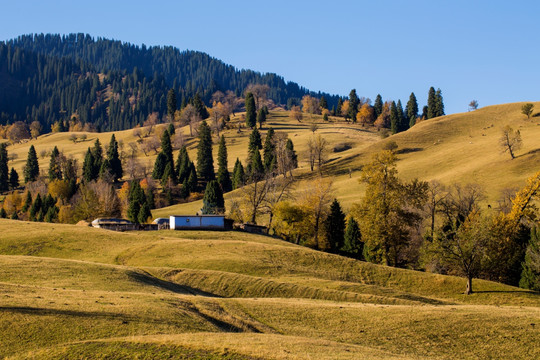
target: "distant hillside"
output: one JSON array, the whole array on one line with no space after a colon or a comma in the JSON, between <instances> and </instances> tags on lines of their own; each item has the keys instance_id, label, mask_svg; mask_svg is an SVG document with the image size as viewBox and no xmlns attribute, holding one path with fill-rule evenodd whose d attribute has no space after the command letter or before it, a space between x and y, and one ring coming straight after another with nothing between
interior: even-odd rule
<instances>
[{"instance_id":1,"label":"distant hillside","mask_svg":"<svg viewBox=\"0 0 540 360\"><path fill-rule=\"evenodd\" d=\"M279 75L238 69L204 53L193 51L184 51L171 47L148 47L99 38L94 40L90 35L78 34L65 35L37 34L23 36L1 43L0 56L0 99L0 110L3 114L0 124L17 119L29 121L38 120L47 128L51 123L76 110L83 114L85 122L96 123L104 130L117 130L129 128L152 112L165 113L165 95L171 87L177 91L179 104L198 93L208 105L212 94L217 90L224 91L230 90L240 97L248 84L264 84L270 87L268 95L276 104L286 104L290 98L296 102L305 94L320 96L324 95L330 107L337 105L339 97L323 93L313 93L293 82L287 82ZM105 105L106 115L102 112L103 102L96 98L97 93L103 93L109 86L115 95L115 101ZM97 74L107 74L105 82L96 83ZM133 109L132 113L123 111L128 108ZM115 111L114 104L118 105L120 111Z\"/></svg>"}]
</instances>

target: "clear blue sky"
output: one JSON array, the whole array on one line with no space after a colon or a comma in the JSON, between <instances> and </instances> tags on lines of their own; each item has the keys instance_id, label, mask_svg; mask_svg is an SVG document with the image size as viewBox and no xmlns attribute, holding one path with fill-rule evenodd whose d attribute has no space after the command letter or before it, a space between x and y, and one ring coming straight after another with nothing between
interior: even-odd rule
<instances>
[{"instance_id":1,"label":"clear blue sky","mask_svg":"<svg viewBox=\"0 0 540 360\"><path fill-rule=\"evenodd\" d=\"M415 92L422 107L425 103L429 86L442 89L447 114L465 111L470 100L477 99L481 107L500 103L538 100L539 68L540 1L464 1L460 0L444 1L317 1L213 1L101 1L12 1L1 0L0 41L29 33L62 33L81 32L138 44L155 45L171 45L179 48L202 51L237 67L264 72L273 72L313 90L347 95L355 87L358 94L374 99L378 92L386 99L401 99L405 105L411 91Z\"/></svg>"}]
</instances>

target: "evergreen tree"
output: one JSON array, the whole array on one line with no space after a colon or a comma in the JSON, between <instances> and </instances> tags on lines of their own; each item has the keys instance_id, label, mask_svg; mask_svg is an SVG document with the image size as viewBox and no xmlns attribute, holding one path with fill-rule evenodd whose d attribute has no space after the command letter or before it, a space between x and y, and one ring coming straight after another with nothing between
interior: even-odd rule
<instances>
[{"instance_id":1,"label":"evergreen tree","mask_svg":"<svg viewBox=\"0 0 540 360\"><path fill-rule=\"evenodd\" d=\"M328 241L332 252L338 252L342 248L344 243L345 221L345 216L337 199L334 199L330 207L330 212L326 219L324 224L325 228L326 238Z\"/></svg>"},{"instance_id":2,"label":"evergreen tree","mask_svg":"<svg viewBox=\"0 0 540 360\"><path fill-rule=\"evenodd\" d=\"M251 165L249 169L249 175L250 181L255 182L262 180L264 176L265 170L264 172L264 167L259 150L257 150L253 152L250 164Z\"/></svg>"},{"instance_id":3,"label":"evergreen tree","mask_svg":"<svg viewBox=\"0 0 540 360\"><path fill-rule=\"evenodd\" d=\"M209 114L207 109L200 97L200 94L197 92L194 97L192 101L192 104L195 108L201 119L205 119L209 117Z\"/></svg>"},{"instance_id":4,"label":"evergreen tree","mask_svg":"<svg viewBox=\"0 0 540 360\"><path fill-rule=\"evenodd\" d=\"M343 99L340 97L338 101L338 103L336 111L334 112L334 116L341 116L341 111L343 103Z\"/></svg>"},{"instance_id":5,"label":"evergreen tree","mask_svg":"<svg viewBox=\"0 0 540 360\"><path fill-rule=\"evenodd\" d=\"M170 123L168 127L167 126L167 130L170 136L173 136L175 133L175 127L173 123Z\"/></svg>"},{"instance_id":6,"label":"evergreen tree","mask_svg":"<svg viewBox=\"0 0 540 360\"><path fill-rule=\"evenodd\" d=\"M262 129L263 123L266 122L266 113L264 110L264 108L261 108L258 113L257 116L257 121L259 124L259 128Z\"/></svg>"},{"instance_id":7,"label":"evergreen tree","mask_svg":"<svg viewBox=\"0 0 540 360\"><path fill-rule=\"evenodd\" d=\"M162 178L161 179L161 183L164 188L168 183L169 179L174 183L174 171L171 167L171 163L167 163L163 172Z\"/></svg>"},{"instance_id":8,"label":"evergreen tree","mask_svg":"<svg viewBox=\"0 0 540 360\"><path fill-rule=\"evenodd\" d=\"M138 223L142 224L147 223L149 217L150 218L152 216L151 211L149 205L145 202L144 202L141 207L137 216L137 219Z\"/></svg>"},{"instance_id":9,"label":"evergreen tree","mask_svg":"<svg viewBox=\"0 0 540 360\"><path fill-rule=\"evenodd\" d=\"M215 179L215 175L213 162L212 145L212 141L211 130L206 121L202 121L202 122L199 128L199 140L197 158L197 175L200 180L207 182Z\"/></svg>"},{"instance_id":10,"label":"evergreen tree","mask_svg":"<svg viewBox=\"0 0 540 360\"><path fill-rule=\"evenodd\" d=\"M167 161L166 155L162 152L160 152L156 158L156 160L154 164L154 168L152 174L152 178L158 180L162 179L166 166L169 165Z\"/></svg>"},{"instance_id":11,"label":"evergreen tree","mask_svg":"<svg viewBox=\"0 0 540 360\"><path fill-rule=\"evenodd\" d=\"M7 218L7 214L4 208L2 208L4 207L0 208L0 218L5 218L3 219Z\"/></svg>"},{"instance_id":12,"label":"evergreen tree","mask_svg":"<svg viewBox=\"0 0 540 360\"><path fill-rule=\"evenodd\" d=\"M397 108L396 103L393 101L391 105L390 112L390 116L391 130L392 134L396 134L399 130L400 123L399 120L399 116Z\"/></svg>"},{"instance_id":13,"label":"evergreen tree","mask_svg":"<svg viewBox=\"0 0 540 360\"><path fill-rule=\"evenodd\" d=\"M54 206L50 207L49 207L45 215L44 220L45 222L52 223L57 219L59 210L58 207Z\"/></svg>"},{"instance_id":14,"label":"evergreen tree","mask_svg":"<svg viewBox=\"0 0 540 360\"><path fill-rule=\"evenodd\" d=\"M39 175L39 165L37 156L36 151L33 145L32 144L29 150L28 155L28 156L25 168L24 169L24 173L25 181L26 183L34 181L36 181Z\"/></svg>"},{"instance_id":15,"label":"evergreen tree","mask_svg":"<svg viewBox=\"0 0 540 360\"><path fill-rule=\"evenodd\" d=\"M225 211L225 207L224 202L223 193L220 186L216 180L210 180L207 185L204 193L203 202L202 214L223 214Z\"/></svg>"},{"instance_id":16,"label":"evergreen tree","mask_svg":"<svg viewBox=\"0 0 540 360\"><path fill-rule=\"evenodd\" d=\"M328 104L326 98L323 96L322 95L319 101L319 106L321 110L328 109Z\"/></svg>"},{"instance_id":17,"label":"evergreen tree","mask_svg":"<svg viewBox=\"0 0 540 360\"><path fill-rule=\"evenodd\" d=\"M171 164L171 168L175 169L174 168L173 151L169 131L165 130L162 136L161 141L161 152L163 152L164 153L166 157L167 163Z\"/></svg>"},{"instance_id":18,"label":"evergreen tree","mask_svg":"<svg viewBox=\"0 0 540 360\"><path fill-rule=\"evenodd\" d=\"M10 170L9 183L10 189L16 189L18 186L19 188L19 176L16 170L12 167L11 172Z\"/></svg>"},{"instance_id":19,"label":"evergreen tree","mask_svg":"<svg viewBox=\"0 0 540 360\"><path fill-rule=\"evenodd\" d=\"M383 102L382 97L379 93L376 97L373 107L374 111L374 117L377 118L379 117L383 110Z\"/></svg>"},{"instance_id":20,"label":"evergreen tree","mask_svg":"<svg viewBox=\"0 0 540 360\"><path fill-rule=\"evenodd\" d=\"M1 143L0 146L0 192L9 190L9 180L8 163L8 159L7 144L5 143Z\"/></svg>"},{"instance_id":21,"label":"evergreen tree","mask_svg":"<svg viewBox=\"0 0 540 360\"><path fill-rule=\"evenodd\" d=\"M440 89L438 89L435 95L436 99L435 112L435 116L441 116L445 115L444 109L444 105L443 101L442 92Z\"/></svg>"},{"instance_id":22,"label":"evergreen tree","mask_svg":"<svg viewBox=\"0 0 540 360\"><path fill-rule=\"evenodd\" d=\"M405 131L409 128L408 124L410 123L406 120L405 114L403 109L402 104L400 100L398 100L396 107L397 107L397 110L399 122L398 132Z\"/></svg>"},{"instance_id":23,"label":"evergreen tree","mask_svg":"<svg viewBox=\"0 0 540 360\"><path fill-rule=\"evenodd\" d=\"M248 149L247 165L247 169L248 173L251 173L251 161L253 157L254 152L259 150L262 149L262 143L261 136L259 130L255 127L252 131L249 138Z\"/></svg>"},{"instance_id":24,"label":"evergreen tree","mask_svg":"<svg viewBox=\"0 0 540 360\"><path fill-rule=\"evenodd\" d=\"M40 194L38 193L30 208L30 213L29 213L31 222L32 221L36 221L37 219L38 213L40 212L42 205L42 200Z\"/></svg>"},{"instance_id":25,"label":"evergreen tree","mask_svg":"<svg viewBox=\"0 0 540 360\"><path fill-rule=\"evenodd\" d=\"M349 95L349 117L352 119L353 123L356 122L356 115L358 111L359 104L360 102L355 89L352 89Z\"/></svg>"},{"instance_id":26,"label":"evergreen tree","mask_svg":"<svg viewBox=\"0 0 540 360\"><path fill-rule=\"evenodd\" d=\"M342 248L343 252L355 258L359 259L363 259L363 244L361 241L361 235L358 223L356 221L353 217L350 217L347 223L344 236L344 244Z\"/></svg>"},{"instance_id":27,"label":"evergreen tree","mask_svg":"<svg viewBox=\"0 0 540 360\"><path fill-rule=\"evenodd\" d=\"M436 94L434 87L430 87L428 94L427 105L427 119L430 119L437 116L437 102L438 102Z\"/></svg>"},{"instance_id":28,"label":"evergreen tree","mask_svg":"<svg viewBox=\"0 0 540 360\"><path fill-rule=\"evenodd\" d=\"M266 136L263 149L264 166L266 173L270 173L274 171L276 164L276 150L274 140L274 135L275 133L273 128L269 128Z\"/></svg>"},{"instance_id":29,"label":"evergreen tree","mask_svg":"<svg viewBox=\"0 0 540 360\"><path fill-rule=\"evenodd\" d=\"M535 227L531 229L531 233L529 243L525 254L525 258L522 265L523 269L521 274L521 278L519 284L520 287L536 291L540 291L540 228Z\"/></svg>"},{"instance_id":30,"label":"evergreen tree","mask_svg":"<svg viewBox=\"0 0 540 360\"><path fill-rule=\"evenodd\" d=\"M60 156L58 148L57 149L56 145L51 153L48 175L50 181L57 180L61 180L62 178L62 171L60 165L59 156Z\"/></svg>"},{"instance_id":31,"label":"evergreen tree","mask_svg":"<svg viewBox=\"0 0 540 360\"><path fill-rule=\"evenodd\" d=\"M189 197L190 193L190 191L188 181L186 178L183 182L180 191L180 195L179 193L180 198L185 199Z\"/></svg>"},{"instance_id":32,"label":"evergreen tree","mask_svg":"<svg viewBox=\"0 0 540 360\"><path fill-rule=\"evenodd\" d=\"M135 223L139 223L139 213L143 205L146 204L146 197L138 181L132 181L130 185L128 196L129 204L127 214L129 220Z\"/></svg>"},{"instance_id":33,"label":"evergreen tree","mask_svg":"<svg viewBox=\"0 0 540 360\"><path fill-rule=\"evenodd\" d=\"M194 166L193 162L191 162L190 171L190 173L187 180L188 187L190 192L194 192L198 190L198 180L197 173Z\"/></svg>"},{"instance_id":34,"label":"evergreen tree","mask_svg":"<svg viewBox=\"0 0 540 360\"><path fill-rule=\"evenodd\" d=\"M222 135L220 139L218 151L218 169L217 180L221 187L224 193L228 192L232 190L232 185L229 171L228 170L228 164L227 151L225 137Z\"/></svg>"},{"instance_id":35,"label":"evergreen tree","mask_svg":"<svg viewBox=\"0 0 540 360\"><path fill-rule=\"evenodd\" d=\"M94 180L98 178L99 174L99 171L96 171L95 166L96 162L92 151L89 147L88 149L84 159L83 166L83 178L85 182L89 182Z\"/></svg>"},{"instance_id":36,"label":"evergreen tree","mask_svg":"<svg viewBox=\"0 0 540 360\"><path fill-rule=\"evenodd\" d=\"M107 153L108 169L111 175L114 182L116 182L123 177L123 170L122 165L119 154L118 147L118 143L115 138L115 134L112 134ZM172 158L172 153L171 156Z\"/></svg>"},{"instance_id":37,"label":"evergreen tree","mask_svg":"<svg viewBox=\"0 0 540 360\"><path fill-rule=\"evenodd\" d=\"M94 159L93 170L96 175L96 179L99 174L99 170L101 169L103 158L103 151L102 146L99 140L100 139L96 139L94 146L91 151L92 151L93 159Z\"/></svg>"},{"instance_id":38,"label":"evergreen tree","mask_svg":"<svg viewBox=\"0 0 540 360\"><path fill-rule=\"evenodd\" d=\"M238 158L237 157L235 164L233 172L233 176L232 183L233 189L237 189L241 187L245 184L245 173L244 168L242 164Z\"/></svg>"},{"instance_id":39,"label":"evergreen tree","mask_svg":"<svg viewBox=\"0 0 540 360\"><path fill-rule=\"evenodd\" d=\"M14 211L11 217L12 220L17 220L19 219L16 211Z\"/></svg>"},{"instance_id":40,"label":"evergreen tree","mask_svg":"<svg viewBox=\"0 0 540 360\"><path fill-rule=\"evenodd\" d=\"M174 89L170 89L168 92L167 97L167 112L169 116L170 122L174 121L174 115L177 109L177 100L176 93Z\"/></svg>"},{"instance_id":41,"label":"evergreen tree","mask_svg":"<svg viewBox=\"0 0 540 360\"><path fill-rule=\"evenodd\" d=\"M428 118L428 106L424 106L422 110L421 120L422 119L424 120Z\"/></svg>"},{"instance_id":42,"label":"evergreen tree","mask_svg":"<svg viewBox=\"0 0 540 360\"><path fill-rule=\"evenodd\" d=\"M251 128L254 128L256 125L256 107L254 98L253 93L249 92L246 94L245 103L246 113L245 117L246 121L246 125Z\"/></svg>"},{"instance_id":43,"label":"evergreen tree","mask_svg":"<svg viewBox=\"0 0 540 360\"><path fill-rule=\"evenodd\" d=\"M407 103L405 110L406 115L408 120L409 126L410 127L414 126L416 122L416 118L418 117L418 112L419 110L417 100L415 95L413 91L410 95L409 100Z\"/></svg>"},{"instance_id":44,"label":"evergreen tree","mask_svg":"<svg viewBox=\"0 0 540 360\"><path fill-rule=\"evenodd\" d=\"M187 148L184 146L183 145L179 152L177 164L176 163L177 168L176 173L177 173L178 181L182 183L186 180L187 180L190 174L190 166L191 162L187 151Z\"/></svg>"},{"instance_id":45,"label":"evergreen tree","mask_svg":"<svg viewBox=\"0 0 540 360\"><path fill-rule=\"evenodd\" d=\"M292 168L295 169L298 167L298 161L296 152L294 149L294 147L293 143L291 139L287 139L286 146L287 155L291 161Z\"/></svg>"}]
</instances>

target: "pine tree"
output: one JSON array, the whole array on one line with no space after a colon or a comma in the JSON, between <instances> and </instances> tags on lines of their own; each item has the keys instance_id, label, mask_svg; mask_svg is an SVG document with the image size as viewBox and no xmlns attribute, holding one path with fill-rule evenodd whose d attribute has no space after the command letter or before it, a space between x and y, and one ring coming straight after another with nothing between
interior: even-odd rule
<instances>
[{"instance_id":1,"label":"pine tree","mask_svg":"<svg viewBox=\"0 0 540 360\"><path fill-rule=\"evenodd\" d=\"M363 244L361 241L361 235L358 223L356 221L353 217L350 217L347 223L344 236L344 244L342 248L343 252L348 255L358 259L363 259Z\"/></svg>"},{"instance_id":2,"label":"pine tree","mask_svg":"<svg viewBox=\"0 0 540 360\"><path fill-rule=\"evenodd\" d=\"M257 150L253 152L248 173L250 181L255 182L262 180L262 179L264 175L264 167L259 150Z\"/></svg>"},{"instance_id":3,"label":"pine tree","mask_svg":"<svg viewBox=\"0 0 540 360\"><path fill-rule=\"evenodd\" d=\"M95 172L95 159L93 153L89 147L88 149L84 159L83 166L83 178L85 182L89 182L94 180L98 178L99 172Z\"/></svg>"},{"instance_id":4,"label":"pine tree","mask_svg":"<svg viewBox=\"0 0 540 360\"><path fill-rule=\"evenodd\" d=\"M122 165L119 154L118 147L118 143L115 138L115 134L112 134L107 153L108 167L110 173L114 182L116 182L123 177L123 170Z\"/></svg>"},{"instance_id":5,"label":"pine tree","mask_svg":"<svg viewBox=\"0 0 540 360\"><path fill-rule=\"evenodd\" d=\"M256 125L256 107L254 98L253 93L249 92L246 94L245 103L246 113L245 117L246 121L246 125L251 128L254 128Z\"/></svg>"},{"instance_id":6,"label":"pine tree","mask_svg":"<svg viewBox=\"0 0 540 360\"><path fill-rule=\"evenodd\" d=\"M191 162L190 171L190 173L187 179L187 181L188 187L190 192L194 192L198 190L198 180L197 173L195 170L195 168L193 162Z\"/></svg>"},{"instance_id":7,"label":"pine tree","mask_svg":"<svg viewBox=\"0 0 540 360\"><path fill-rule=\"evenodd\" d=\"M7 214L4 208L2 208L4 207L0 208L0 218L5 218L3 219L7 218Z\"/></svg>"},{"instance_id":8,"label":"pine tree","mask_svg":"<svg viewBox=\"0 0 540 360\"><path fill-rule=\"evenodd\" d=\"M522 265L523 269L521 274L521 278L519 284L520 287L536 291L540 291L540 228L535 227L531 229L531 233L524 260Z\"/></svg>"},{"instance_id":9,"label":"pine tree","mask_svg":"<svg viewBox=\"0 0 540 360\"><path fill-rule=\"evenodd\" d=\"M396 103L398 116L399 121L398 132L405 131L409 128L408 124L410 123L406 120L405 114L403 109L402 104L400 100L398 100L397 105Z\"/></svg>"},{"instance_id":10,"label":"pine tree","mask_svg":"<svg viewBox=\"0 0 540 360\"><path fill-rule=\"evenodd\" d=\"M61 180L62 178L62 173L60 165L59 156L59 151L56 145L51 153L49 169L48 174L49 181L57 180Z\"/></svg>"},{"instance_id":11,"label":"pine tree","mask_svg":"<svg viewBox=\"0 0 540 360\"><path fill-rule=\"evenodd\" d=\"M373 107L374 111L374 117L377 118L379 117L383 110L383 102L382 97L379 93L376 97Z\"/></svg>"},{"instance_id":12,"label":"pine tree","mask_svg":"<svg viewBox=\"0 0 540 360\"><path fill-rule=\"evenodd\" d=\"M192 101L192 104L195 108L201 119L205 119L209 117L209 114L207 109L200 97L199 93L197 92L194 97Z\"/></svg>"},{"instance_id":13,"label":"pine tree","mask_svg":"<svg viewBox=\"0 0 540 360\"><path fill-rule=\"evenodd\" d=\"M264 110L264 108L261 108L258 113L257 116L257 121L259 124L259 128L262 129L263 123L266 122L266 113Z\"/></svg>"},{"instance_id":14,"label":"pine tree","mask_svg":"<svg viewBox=\"0 0 540 360\"><path fill-rule=\"evenodd\" d=\"M228 166L227 151L225 137L222 135L220 139L218 151L218 169L217 180L221 187L224 193L228 192L232 190L232 185L229 171L228 170Z\"/></svg>"},{"instance_id":15,"label":"pine tree","mask_svg":"<svg viewBox=\"0 0 540 360\"><path fill-rule=\"evenodd\" d=\"M359 103L360 102L355 89L352 89L349 95L349 115L353 122L353 123L356 122L356 115L358 111Z\"/></svg>"},{"instance_id":16,"label":"pine tree","mask_svg":"<svg viewBox=\"0 0 540 360\"><path fill-rule=\"evenodd\" d=\"M5 143L1 143L0 146L0 192L9 190L9 182L8 163L8 159L7 144Z\"/></svg>"},{"instance_id":17,"label":"pine tree","mask_svg":"<svg viewBox=\"0 0 540 360\"><path fill-rule=\"evenodd\" d=\"M419 110L417 100L415 95L413 91L410 95L409 100L406 105L405 112L409 124L409 128L414 126L415 125Z\"/></svg>"},{"instance_id":18,"label":"pine tree","mask_svg":"<svg viewBox=\"0 0 540 360\"><path fill-rule=\"evenodd\" d=\"M40 212L42 205L42 200L40 194L38 193L30 208L30 213L29 213L31 222L32 221L36 221L37 219L38 213Z\"/></svg>"},{"instance_id":19,"label":"pine tree","mask_svg":"<svg viewBox=\"0 0 540 360\"><path fill-rule=\"evenodd\" d=\"M176 170L178 181L182 183L186 180L187 180L190 174L190 166L191 162L188 154L187 149L184 145L180 150L179 152L178 159L176 164L177 170Z\"/></svg>"},{"instance_id":20,"label":"pine tree","mask_svg":"<svg viewBox=\"0 0 540 360\"><path fill-rule=\"evenodd\" d=\"M156 158L156 160L154 164L154 168L152 174L152 178L158 180L162 179L166 166L168 165L166 155L162 152L160 152Z\"/></svg>"},{"instance_id":21,"label":"pine tree","mask_svg":"<svg viewBox=\"0 0 540 360\"><path fill-rule=\"evenodd\" d=\"M26 197L24 204L21 210L24 212L28 211L32 205L33 202L31 193L29 192L31 191L27 191L26 194L27 194Z\"/></svg>"},{"instance_id":22,"label":"pine tree","mask_svg":"<svg viewBox=\"0 0 540 360\"><path fill-rule=\"evenodd\" d=\"M103 158L103 150L100 142L99 139L96 139L94 146L91 151L92 151L93 159L94 159L93 170L96 175L96 179L99 174L99 170L101 169Z\"/></svg>"},{"instance_id":23,"label":"pine tree","mask_svg":"<svg viewBox=\"0 0 540 360\"><path fill-rule=\"evenodd\" d=\"M9 183L10 189L15 189L19 187L19 176L16 170L12 167L9 177Z\"/></svg>"},{"instance_id":24,"label":"pine tree","mask_svg":"<svg viewBox=\"0 0 540 360\"><path fill-rule=\"evenodd\" d=\"M237 157L235 164L233 172L233 176L232 183L233 189L237 189L241 187L245 184L245 173L244 168L242 164L238 158Z\"/></svg>"},{"instance_id":25,"label":"pine tree","mask_svg":"<svg viewBox=\"0 0 540 360\"><path fill-rule=\"evenodd\" d=\"M28 155L28 156L25 168L24 169L24 173L25 181L26 183L34 181L36 181L39 175L39 165L37 156L36 151L33 145L32 144L29 150Z\"/></svg>"},{"instance_id":26,"label":"pine tree","mask_svg":"<svg viewBox=\"0 0 540 360\"><path fill-rule=\"evenodd\" d=\"M167 112L169 116L170 121L174 121L174 115L177 109L177 99L176 94L174 89L170 89L168 92L167 97Z\"/></svg>"},{"instance_id":27,"label":"pine tree","mask_svg":"<svg viewBox=\"0 0 540 360\"><path fill-rule=\"evenodd\" d=\"M212 145L212 141L211 130L206 121L202 121L202 122L199 128L199 140L197 158L197 175L200 180L207 182L215 179L215 175L213 162Z\"/></svg>"},{"instance_id":28,"label":"pine tree","mask_svg":"<svg viewBox=\"0 0 540 360\"><path fill-rule=\"evenodd\" d=\"M189 180L185 179L182 184L179 195L181 197L179 198L185 199L190 196L190 191L188 181Z\"/></svg>"},{"instance_id":29,"label":"pine tree","mask_svg":"<svg viewBox=\"0 0 540 360\"><path fill-rule=\"evenodd\" d=\"M427 119L430 119L437 116L437 102L438 102L436 94L434 87L430 87L428 94L427 105Z\"/></svg>"},{"instance_id":30,"label":"pine tree","mask_svg":"<svg viewBox=\"0 0 540 360\"><path fill-rule=\"evenodd\" d=\"M263 149L264 166L266 173L270 173L274 171L276 164L276 149L274 141L274 135L275 133L273 128L269 128L266 136Z\"/></svg>"},{"instance_id":31,"label":"pine tree","mask_svg":"<svg viewBox=\"0 0 540 360\"><path fill-rule=\"evenodd\" d=\"M166 157L167 163L170 163L172 168L174 169L173 151L169 131L165 130L162 136L161 141L161 152L163 152L164 153Z\"/></svg>"},{"instance_id":32,"label":"pine tree","mask_svg":"<svg viewBox=\"0 0 540 360\"><path fill-rule=\"evenodd\" d=\"M141 207L137 216L137 219L138 223L142 224L147 223L149 217L150 219L151 215L152 217L149 205L145 202L144 202Z\"/></svg>"},{"instance_id":33,"label":"pine tree","mask_svg":"<svg viewBox=\"0 0 540 360\"><path fill-rule=\"evenodd\" d=\"M326 98L323 96L322 95L319 101L319 106L321 110L328 109L328 104Z\"/></svg>"},{"instance_id":34,"label":"pine tree","mask_svg":"<svg viewBox=\"0 0 540 360\"><path fill-rule=\"evenodd\" d=\"M343 103L343 99L340 97L338 101L337 108L335 112L334 111L334 116L341 116L341 111Z\"/></svg>"},{"instance_id":35,"label":"pine tree","mask_svg":"<svg viewBox=\"0 0 540 360\"><path fill-rule=\"evenodd\" d=\"M129 204L127 214L129 220L135 223L139 223L139 213L143 205L146 204L146 197L138 181L132 181L130 185L128 196Z\"/></svg>"},{"instance_id":36,"label":"pine tree","mask_svg":"<svg viewBox=\"0 0 540 360\"><path fill-rule=\"evenodd\" d=\"M440 89L438 89L435 95L436 99L435 112L435 116L441 116L445 115L444 109L444 105L443 101L442 92Z\"/></svg>"},{"instance_id":37,"label":"pine tree","mask_svg":"<svg viewBox=\"0 0 540 360\"><path fill-rule=\"evenodd\" d=\"M221 214L225 212L225 207L224 202L223 193L220 186L216 180L212 180L208 182L205 190L203 200L203 206L201 210L202 214Z\"/></svg>"},{"instance_id":38,"label":"pine tree","mask_svg":"<svg viewBox=\"0 0 540 360\"><path fill-rule=\"evenodd\" d=\"M342 247L344 243L345 221L345 216L337 199L334 199L330 207L330 212L326 219L324 224L325 226L326 239L328 240L330 247L331 252L339 252Z\"/></svg>"},{"instance_id":39,"label":"pine tree","mask_svg":"<svg viewBox=\"0 0 540 360\"><path fill-rule=\"evenodd\" d=\"M391 129L392 134L395 134L399 132L399 124L400 126L399 120L399 116L397 108L396 103L393 101L391 105L390 113L390 117Z\"/></svg>"},{"instance_id":40,"label":"pine tree","mask_svg":"<svg viewBox=\"0 0 540 360\"><path fill-rule=\"evenodd\" d=\"M173 123L170 123L168 127L167 126L167 130L170 136L172 136L176 133L175 131L175 127Z\"/></svg>"},{"instance_id":41,"label":"pine tree","mask_svg":"<svg viewBox=\"0 0 540 360\"><path fill-rule=\"evenodd\" d=\"M171 163L167 163L163 172L163 174L161 178L161 183L163 187L166 187L169 181L169 179L174 182L174 171L171 167Z\"/></svg>"},{"instance_id":42,"label":"pine tree","mask_svg":"<svg viewBox=\"0 0 540 360\"><path fill-rule=\"evenodd\" d=\"M261 136L259 130L255 127L252 131L249 138L248 148L247 167L247 172L251 174L251 161L253 157L254 152L259 150L262 149L262 143Z\"/></svg>"},{"instance_id":43,"label":"pine tree","mask_svg":"<svg viewBox=\"0 0 540 360\"><path fill-rule=\"evenodd\" d=\"M286 146L287 155L291 162L291 165L292 169L296 169L298 166L298 158L295 150L294 149L294 145L291 139L287 139Z\"/></svg>"}]
</instances>

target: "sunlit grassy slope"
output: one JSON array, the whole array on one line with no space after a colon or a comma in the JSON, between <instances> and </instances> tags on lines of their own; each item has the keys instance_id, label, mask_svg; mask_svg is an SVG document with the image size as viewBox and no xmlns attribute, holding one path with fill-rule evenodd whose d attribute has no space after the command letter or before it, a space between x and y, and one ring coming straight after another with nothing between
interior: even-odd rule
<instances>
[{"instance_id":1,"label":"sunlit grassy slope","mask_svg":"<svg viewBox=\"0 0 540 360\"><path fill-rule=\"evenodd\" d=\"M308 249L268 237L236 232L171 231L119 233L79 226L0 220L0 358L132 358L227 359L351 359L488 358L539 358L540 295L497 283L475 280L475 295L462 295L465 285L464 279L374 265Z\"/></svg>"}]
</instances>

